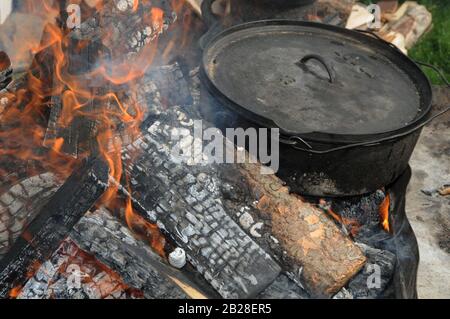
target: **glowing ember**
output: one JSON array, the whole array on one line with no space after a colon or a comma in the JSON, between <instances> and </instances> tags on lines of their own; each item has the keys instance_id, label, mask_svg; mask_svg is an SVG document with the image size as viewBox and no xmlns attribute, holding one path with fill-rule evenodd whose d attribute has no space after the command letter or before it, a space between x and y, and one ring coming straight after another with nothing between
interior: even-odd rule
<instances>
[{"instance_id":1,"label":"glowing ember","mask_svg":"<svg viewBox=\"0 0 450 319\"><path fill-rule=\"evenodd\" d=\"M385 230L388 232L390 232L389 216L390 202L390 197L388 193L386 197L380 206L379 209L380 221L383 228Z\"/></svg>"},{"instance_id":2,"label":"glowing ember","mask_svg":"<svg viewBox=\"0 0 450 319\"><path fill-rule=\"evenodd\" d=\"M22 286L16 286L18 287L14 287L9 293L9 298L13 299L17 298L20 294L23 288Z\"/></svg>"}]
</instances>

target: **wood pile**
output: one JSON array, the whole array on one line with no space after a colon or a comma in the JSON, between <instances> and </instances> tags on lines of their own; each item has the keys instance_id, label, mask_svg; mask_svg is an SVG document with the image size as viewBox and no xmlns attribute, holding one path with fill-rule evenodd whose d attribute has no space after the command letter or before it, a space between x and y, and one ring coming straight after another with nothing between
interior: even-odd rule
<instances>
[{"instance_id":1,"label":"wood pile","mask_svg":"<svg viewBox=\"0 0 450 319\"><path fill-rule=\"evenodd\" d=\"M357 3L353 6L352 11L346 25L347 28L352 29L372 30L388 42L392 43L398 47L401 51L407 54L408 50L414 46L425 33L431 29L432 23L432 18L431 14L424 6L412 1L406 1L399 7L398 1L392 0L377 1L378 9Z\"/></svg>"}]
</instances>

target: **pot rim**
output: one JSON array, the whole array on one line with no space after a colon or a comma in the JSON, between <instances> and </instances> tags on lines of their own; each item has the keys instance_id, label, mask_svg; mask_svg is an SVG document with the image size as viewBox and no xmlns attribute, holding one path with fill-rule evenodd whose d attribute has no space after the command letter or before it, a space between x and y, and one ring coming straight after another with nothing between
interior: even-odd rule
<instances>
[{"instance_id":1,"label":"pot rim","mask_svg":"<svg viewBox=\"0 0 450 319\"><path fill-rule=\"evenodd\" d=\"M299 137L309 142L326 143L340 145L345 145L351 143L371 142L372 140L388 138L397 139L399 135L403 134L407 135L421 128L425 122L429 119L432 107L432 92L431 85L427 77L416 63L398 50L392 47L386 43L375 38L357 31L347 29L342 27L313 22L283 19L273 19L248 22L233 26L218 33L212 37L205 43L203 51L207 51L209 47L221 38L229 34L240 30L258 26L275 25L297 25L318 28L336 32L341 32L351 37L365 41L369 45L377 46L381 49L403 60L407 66L408 70L408 75L416 84L417 89L421 88L420 96L421 100L421 111L415 119L405 126L394 130L372 134L346 134L315 132L310 132L298 134L283 130L271 120L251 112L240 105L234 102L222 93L212 82L205 69L205 54L203 54L202 62L200 68L202 82L215 99L219 100L220 104L237 113L256 125L260 127L279 128L282 135L290 137Z\"/></svg>"}]
</instances>

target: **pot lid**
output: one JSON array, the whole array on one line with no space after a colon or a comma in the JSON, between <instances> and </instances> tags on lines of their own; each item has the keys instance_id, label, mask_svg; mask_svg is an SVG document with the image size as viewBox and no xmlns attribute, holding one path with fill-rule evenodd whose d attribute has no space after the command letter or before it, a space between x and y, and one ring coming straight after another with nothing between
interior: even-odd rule
<instances>
[{"instance_id":1,"label":"pot lid","mask_svg":"<svg viewBox=\"0 0 450 319\"><path fill-rule=\"evenodd\" d=\"M317 132L331 134L366 135L383 133L404 128L417 119L423 112L419 85L420 81L428 83L425 77L417 79L417 74L424 75L409 59L380 41L357 32L315 23L272 20L246 24L229 29L216 36L205 48L203 58L203 71L213 90L249 119L265 126L277 126L283 131L290 134L300 134Z\"/></svg>"}]
</instances>

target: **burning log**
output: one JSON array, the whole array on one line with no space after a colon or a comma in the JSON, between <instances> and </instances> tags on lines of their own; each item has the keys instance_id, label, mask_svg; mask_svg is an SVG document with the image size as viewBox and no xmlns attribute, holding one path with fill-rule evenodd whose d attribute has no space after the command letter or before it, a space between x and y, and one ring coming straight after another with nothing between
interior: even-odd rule
<instances>
[{"instance_id":1,"label":"burning log","mask_svg":"<svg viewBox=\"0 0 450 319\"><path fill-rule=\"evenodd\" d=\"M139 299L144 297L141 292L124 284L121 277L76 246L71 239L66 239L49 259L39 268L31 279L27 282L23 288L18 287L11 293L11 297L17 297L17 299L127 299Z\"/></svg>"},{"instance_id":2,"label":"burning log","mask_svg":"<svg viewBox=\"0 0 450 319\"><path fill-rule=\"evenodd\" d=\"M12 289L23 284L29 271L34 271L33 267L46 261L68 234L77 221L90 209L105 190L108 184L108 166L101 160L92 160L87 163L81 169L76 171L60 188L48 203L44 205L37 217L26 229L23 236L18 238L16 242L9 252L0 262L0 298L7 298Z\"/></svg>"},{"instance_id":3,"label":"burning log","mask_svg":"<svg viewBox=\"0 0 450 319\"><path fill-rule=\"evenodd\" d=\"M16 184L0 196L0 259L8 252L10 248L23 231L36 216L42 207L59 188L60 183L53 173L46 173L40 175L34 176L24 180Z\"/></svg>"},{"instance_id":4,"label":"burning log","mask_svg":"<svg viewBox=\"0 0 450 319\"><path fill-rule=\"evenodd\" d=\"M302 278L312 293L321 296L331 296L344 286L364 265L365 258L360 249L336 227L334 223L317 208L290 194L279 179L272 175L260 175L261 166L257 164L229 165L190 165L174 160L170 150L175 144L172 139L172 134L180 130L191 130L194 118L176 108L172 108L159 116L144 136L128 147L124 155L124 162L128 163L133 154L142 154L132 163L128 164L127 170L131 180L131 193L136 210L152 222L157 224L178 246L186 250L188 259L223 297L250 297L260 292L276 278L281 268L254 242L265 224L270 224L269 233L279 244L277 255L281 256L285 250L293 265L302 266ZM249 235L244 234L233 217L249 206L257 213L254 217L255 223L246 228ZM245 191L237 199L225 194L219 185L224 185L233 192ZM188 134L185 147L192 147L193 137ZM246 256L253 250L253 262L249 265ZM254 275L256 286L247 281ZM247 285L243 291L240 281ZM231 182L226 176L235 176Z\"/></svg>"},{"instance_id":5,"label":"burning log","mask_svg":"<svg viewBox=\"0 0 450 319\"><path fill-rule=\"evenodd\" d=\"M74 228L70 236L80 248L92 254L99 260L118 273L127 284L142 291L145 297L151 299L158 298L170 299L187 298L205 298L205 295L200 288L189 279L182 272L170 267L154 252L150 248L147 243L135 239L130 231L104 209L100 209L85 216Z\"/></svg>"}]
</instances>

